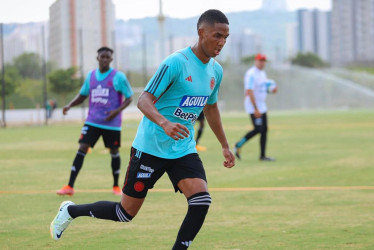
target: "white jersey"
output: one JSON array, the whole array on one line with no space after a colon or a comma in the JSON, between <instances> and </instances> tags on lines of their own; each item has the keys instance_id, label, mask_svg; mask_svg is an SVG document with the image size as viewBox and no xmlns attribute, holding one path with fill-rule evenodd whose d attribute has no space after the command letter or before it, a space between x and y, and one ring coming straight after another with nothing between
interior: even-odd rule
<instances>
[{"instance_id":1,"label":"white jersey","mask_svg":"<svg viewBox=\"0 0 374 250\"><path fill-rule=\"evenodd\" d=\"M244 88L245 92L248 90L253 90L254 95L255 99L256 105L260 113L263 113L267 112L266 98L267 96L266 84L267 78L265 71L259 69L255 66L252 67L246 71L244 78ZM245 107L247 113L252 114L254 113L254 108L251 101L249 95L248 97L246 94L244 103Z\"/></svg>"}]
</instances>

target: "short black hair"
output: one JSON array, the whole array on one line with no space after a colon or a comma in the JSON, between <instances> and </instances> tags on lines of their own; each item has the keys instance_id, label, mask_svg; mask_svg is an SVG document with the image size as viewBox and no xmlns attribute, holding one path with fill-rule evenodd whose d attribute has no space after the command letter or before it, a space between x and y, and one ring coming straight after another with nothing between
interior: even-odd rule
<instances>
[{"instance_id":1,"label":"short black hair","mask_svg":"<svg viewBox=\"0 0 374 250\"><path fill-rule=\"evenodd\" d=\"M229 25L229 22L227 18L224 13L219 10L215 9L210 9L206 11L199 17L197 24L197 30L198 30L200 25L205 22L211 25L213 25L216 23L224 23Z\"/></svg>"},{"instance_id":2,"label":"short black hair","mask_svg":"<svg viewBox=\"0 0 374 250\"><path fill-rule=\"evenodd\" d=\"M99 53L103 51L107 51L111 52L112 55L114 52L111 48L105 46L100 48L97 50L97 53Z\"/></svg>"}]
</instances>

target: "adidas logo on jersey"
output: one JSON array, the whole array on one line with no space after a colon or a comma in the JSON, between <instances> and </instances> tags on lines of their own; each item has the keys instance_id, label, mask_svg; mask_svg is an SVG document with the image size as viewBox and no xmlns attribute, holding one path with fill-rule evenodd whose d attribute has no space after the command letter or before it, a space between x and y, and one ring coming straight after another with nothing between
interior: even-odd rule
<instances>
[{"instance_id":1,"label":"adidas logo on jersey","mask_svg":"<svg viewBox=\"0 0 374 250\"><path fill-rule=\"evenodd\" d=\"M192 82L192 78L193 77L189 76L184 80L186 80L190 82Z\"/></svg>"}]
</instances>

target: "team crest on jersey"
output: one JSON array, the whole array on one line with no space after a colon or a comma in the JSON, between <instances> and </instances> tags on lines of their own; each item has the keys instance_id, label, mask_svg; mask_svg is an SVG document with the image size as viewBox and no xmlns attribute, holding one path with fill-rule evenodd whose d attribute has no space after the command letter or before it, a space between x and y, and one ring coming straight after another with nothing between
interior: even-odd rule
<instances>
[{"instance_id":1,"label":"team crest on jersey","mask_svg":"<svg viewBox=\"0 0 374 250\"><path fill-rule=\"evenodd\" d=\"M215 78L213 77L211 77L210 83L210 87L213 91L213 89L215 85Z\"/></svg>"},{"instance_id":2,"label":"team crest on jersey","mask_svg":"<svg viewBox=\"0 0 374 250\"><path fill-rule=\"evenodd\" d=\"M204 107L206 104L208 100L209 96L183 96L183 97L179 105L179 107Z\"/></svg>"}]
</instances>

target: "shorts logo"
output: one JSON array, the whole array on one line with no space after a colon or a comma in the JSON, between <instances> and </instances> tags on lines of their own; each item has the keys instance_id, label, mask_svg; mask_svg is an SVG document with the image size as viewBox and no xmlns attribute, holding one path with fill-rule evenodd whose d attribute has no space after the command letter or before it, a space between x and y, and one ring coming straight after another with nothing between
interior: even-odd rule
<instances>
[{"instance_id":1,"label":"shorts logo","mask_svg":"<svg viewBox=\"0 0 374 250\"><path fill-rule=\"evenodd\" d=\"M137 174L137 178L140 179L150 178L151 177L151 173L146 173L138 172Z\"/></svg>"},{"instance_id":2,"label":"shorts logo","mask_svg":"<svg viewBox=\"0 0 374 250\"><path fill-rule=\"evenodd\" d=\"M216 78L212 77L210 83L210 87L213 91L213 89L215 85L215 79Z\"/></svg>"},{"instance_id":3,"label":"shorts logo","mask_svg":"<svg viewBox=\"0 0 374 250\"><path fill-rule=\"evenodd\" d=\"M183 97L179 105L179 107L204 107L206 104L208 100L209 96L183 96Z\"/></svg>"},{"instance_id":4,"label":"shorts logo","mask_svg":"<svg viewBox=\"0 0 374 250\"><path fill-rule=\"evenodd\" d=\"M187 112L184 112L181 108L177 108L174 112L174 116L175 116L183 120L190 121L192 123L193 123L197 120L198 116L194 113L190 112L191 113Z\"/></svg>"},{"instance_id":5,"label":"shorts logo","mask_svg":"<svg viewBox=\"0 0 374 250\"><path fill-rule=\"evenodd\" d=\"M90 127L84 126L83 126L81 130L81 134L83 135L87 134L87 132L89 128Z\"/></svg>"},{"instance_id":6,"label":"shorts logo","mask_svg":"<svg viewBox=\"0 0 374 250\"><path fill-rule=\"evenodd\" d=\"M134 185L134 190L137 192L142 192L144 189L144 183L139 181L137 181Z\"/></svg>"},{"instance_id":7,"label":"shorts logo","mask_svg":"<svg viewBox=\"0 0 374 250\"><path fill-rule=\"evenodd\" d=\"M153 173L154 171L155 170L150 167L145 166L142 164L141 163L140 169L141 169L150 173Z\"/></svg>"}]
</instances>

